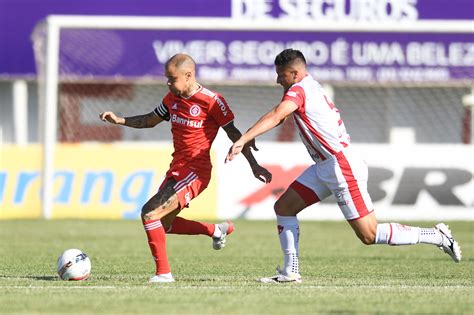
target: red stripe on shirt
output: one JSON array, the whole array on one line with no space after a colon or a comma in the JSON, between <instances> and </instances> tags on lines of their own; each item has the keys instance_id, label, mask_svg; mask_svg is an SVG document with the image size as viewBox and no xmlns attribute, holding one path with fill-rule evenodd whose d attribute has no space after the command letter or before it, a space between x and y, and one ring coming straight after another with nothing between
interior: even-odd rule
<instances>
[{"instance_id":1,"label":"red stripe on shirt","mask_svg":"<svg viewBox=\"0 0 474 315\"><path fill-rule=\"evenodd\" d=\"M290 100L294 102L298 106L298 110L293 114L299 116L302 120L304 124L308 129L315 137L319 142L330 154L335 155L336 152L323 137L311 124L310 120L306 114L306 96L303 86L296 85L292 87L287 91L282 100ZM334 104L329 102L326 96L324 96L327 102L331 109L335 108ZM305 130L299 125L303 132ZM295 96L291 95L291 93L295 93ZM307 142L312 144L312 141ZM308 140L307 136L304 138ZM314 145L311 146L314 148Z\"/></svg>"},{"instance_id":2,"label":"red stripe on shirt","mask_svg":"<svg viewBox=\"0 0 474 315\"><path fill-rule=\"evenodd\" d=\"M321 144L330 154L334 155L337 153L328 143L318 131L312 126L310 121L306 114L306 112L300 112L299 115L305 125Z\"/></svg>"}]
</instances>

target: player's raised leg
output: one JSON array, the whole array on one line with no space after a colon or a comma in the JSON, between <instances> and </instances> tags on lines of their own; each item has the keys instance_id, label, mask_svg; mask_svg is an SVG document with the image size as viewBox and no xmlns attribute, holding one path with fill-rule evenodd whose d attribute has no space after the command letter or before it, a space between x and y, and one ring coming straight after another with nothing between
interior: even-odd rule
<instances>
[{"instance_id":1,"label":"player's raised leg","mask_svg":"<svg viewBox=\"0 0 474 315\"><path fill-rule=\"evenodd\" d=\"M193 235L206 235L212 238L213 242L213 248L218 250L225 247L226 241L226 236L230 234L234 231L234 227L233 222L229 221L216 224L190 220L177 216L168 226L169 226L166 230L166 234Z\"/></svg>"},{"instance_id":2,"label":"player's raised leg","mask_svg":"<svg viewBox=\"0 0 474 315\"><path fill-rule=\"evenodd\" d=\"M461 258L461 251L458 244L453 238L449 229L443 224L439 224L432 228L424 228L409 226L397 223L388 223L380 224L377 222L371 198L367 190L367 184L368 174L367 165L351 151L347 150L336 154L337 163L334 169L334 181L329 180L328 184L331 188L341 210L358 237L365 244L411 245L420 243L436 245L441 248L452 257L455 262L459 262Z\"/></svg>"},{"instance_id":3,"label":"player's raised leg","mask_svg":"<svg viewBox=\"0 0 474 315\"><path fill-rule=\"evenodd\" d=\"M348 221L356 234L364 244L386 244L395 246L419 244L419 243L435 245L441 249L451 257L455 262L459 262L462 256L460 246L454 239L447 225L440 223L431 228L424 228L404 225L399 223L386 223L378 224L373 212L366 216L355 220Z\"/></svg>"},{"instance_id":4,"label":"player's raised leg","mask_svg":"<svg viewBox=\"0 0 474 315\"><path fill-rule=\"evenodd\" d=\"M150 282L156 282L165 283L174 281L168 261L166 249L166 234L161 219L170 213L179 209L179 203L178 198L173 188L174 180L171 179L161 187L157 194L156 194L142 207L142 220L148 240L148 243L155 262L156 269L154 277L150 278Z\"/></svg>"},{"instance_id":5,"label":"player's raised leg","mask_svg":"<svg viewBox=\"0 0 474 315\"><path fill-rule=\"evenodd\" d=\"M163 218L163 223L166 233L170 234L191 235L206 235L212 238L213 246L214 249L220 249L225 246L226 236L234 231L233 223L229 221L217 224L208 223L190 220L176 216L180 212L178 211L170 214ZM182 168L169 173L173 180L173 188L176 193L179 204L179 209L183 209L190 201L198 196L208 185L210 178L201 176L192 169Z\"/></svg>"},{"instance_id":6,"label":"player's raised leg","mask_svg":"<svg viewBox=\"0 0 474 315\"><path fill-rule=\"evenodd\" d=\"M192 235L206 235L211 237L215 229L215 224L200 222L186 219L178 216L173 219L175 220L164 226L169 226L166 230L167 234Z\"/></svg>"}]
</instances>

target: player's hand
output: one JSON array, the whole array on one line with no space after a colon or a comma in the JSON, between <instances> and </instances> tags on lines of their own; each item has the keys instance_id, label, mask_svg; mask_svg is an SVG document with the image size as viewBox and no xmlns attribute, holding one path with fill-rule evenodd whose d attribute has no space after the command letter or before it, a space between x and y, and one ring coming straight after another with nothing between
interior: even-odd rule
<instances>
[{"instance_id":1,"label":"player's hand","mask_svg":"<svg viewBox=\"0 0 474 315\"><path fill-rule=\"evenodd\" d=\"M251 139L253 140L250 140L247 144L249 147L256 151L260 151L259 150L256 146L255 139Z\"/></svg>"},{"instance_id":2,"label":"player's hand","mask_svg":"<svg viewBox=\"0 0 474 315\"><path fill-rule=\"evenodd\" d=\"M249 147L256 151L260 151L259 150L256 146L255 138L251 140L246 144L249 146ZM251 128L250 128L245 132L248 133Z\"/></svg>"},{"instance_id":3,"label":"player's hand","mask_svg":"<svg viewBox=\"0 0 474 315\"><path fill-rule=\"evenodd\" d=\"M113 112L107 111L99 114L99 118L103 121L107 121L114 124L123 124L124 122L124 118L116 116Z\"/></svg>"},{"instance_id":4,"label":"player's hand","mask_svg":"<svg viewBox=\"0 0 474 315\"><path fill-rule=\"evenodd\" d=\"M236 155L238 155L242 151L244 147L244 142L239 139L231 146L226 157L225 162L226 164L228 161L232 161Z\"/></svg>"},{"instance_id":5,"label":"player's hand","mask_svg":"<svg viewBox=\"0 0 474 315\"><path fill-rule=\"evenodd\" d=\"M252 166L252 171L255 177L261 181L267 184L271 182L272 178L272 175L268 170L261 166L257 164L256 164Z\"/></svg>"}]
</instances>

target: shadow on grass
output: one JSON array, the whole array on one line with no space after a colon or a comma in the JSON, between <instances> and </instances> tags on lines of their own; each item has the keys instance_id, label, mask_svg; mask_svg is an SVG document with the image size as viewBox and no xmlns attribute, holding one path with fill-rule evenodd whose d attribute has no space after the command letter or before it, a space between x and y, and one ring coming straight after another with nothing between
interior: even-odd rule
<instances>
[{"instance_id":1,"label":"shadow on grass","mask_svg":"<svg viewBox=\"0 0 474 315\"><path fill-rule=\"evenodd\" d=\"M60 279L56 276L34 276L30 275L26 276L20 276L4 275L0 275L0 279L26 279L30 280L49 281L59 281Z\"/></svg>"}]
</instances>

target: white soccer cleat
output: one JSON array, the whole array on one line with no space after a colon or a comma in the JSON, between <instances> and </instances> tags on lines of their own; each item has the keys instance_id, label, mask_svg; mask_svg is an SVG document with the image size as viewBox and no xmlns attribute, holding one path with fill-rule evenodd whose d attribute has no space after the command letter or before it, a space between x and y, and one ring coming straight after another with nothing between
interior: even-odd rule
<instances>
[{"instance_id":1,"label":"white soccer cleat","mask_svg":"<svg viewBox=\"0 0 474 315\"><path fill-rule=\"evenodd\" d=\"M213 249L218 250L219 250L224 247L225 247L226 241L226 236L230 234L234 231L234 227L233 222L229 221L218 224L217 226L221 231L222 233L220 237L212 237L213 243Z\"/></svg>"},{"instance_id":2,"label":"white soccer cleat","mask_svg":"<svg viewBox=\"0 0 474 315\"><path fill-rule=\"evenodd\" d=\"M443 243L438 247L446 253L457 263L461 261L462 255L461 250L459 245L454 239L449 228L450 227L443 223L438 223L440 224L436 224L434 228L440 232L442 234L443 238Z\"/></svg>"},{"instance_id":3,"label":"white soccer cleat","mask_svg":"<svg viewBox=\"0 0 474 315\"><path fill-rule=\"evenodd\" d=\"M289 275L284 275L280 269L278 265L276 269L277 274L275 276L269 277L260 278L259 281L263 283L301 283L302 279L300 274L293 273L287 274Z\"/></svg>"},{"instance_id":4,"label":"white soccer cleat","mask_svg":"<svg viewBox=\"0 0 474 315\"><path fill-rule=\"evenodd\" d=\"M175 282L175 281L171 273L166 273L168 274L162 274L156 275L152 277L149 279L149 283L168 283Z\"/></svg>"}]
</instances>

